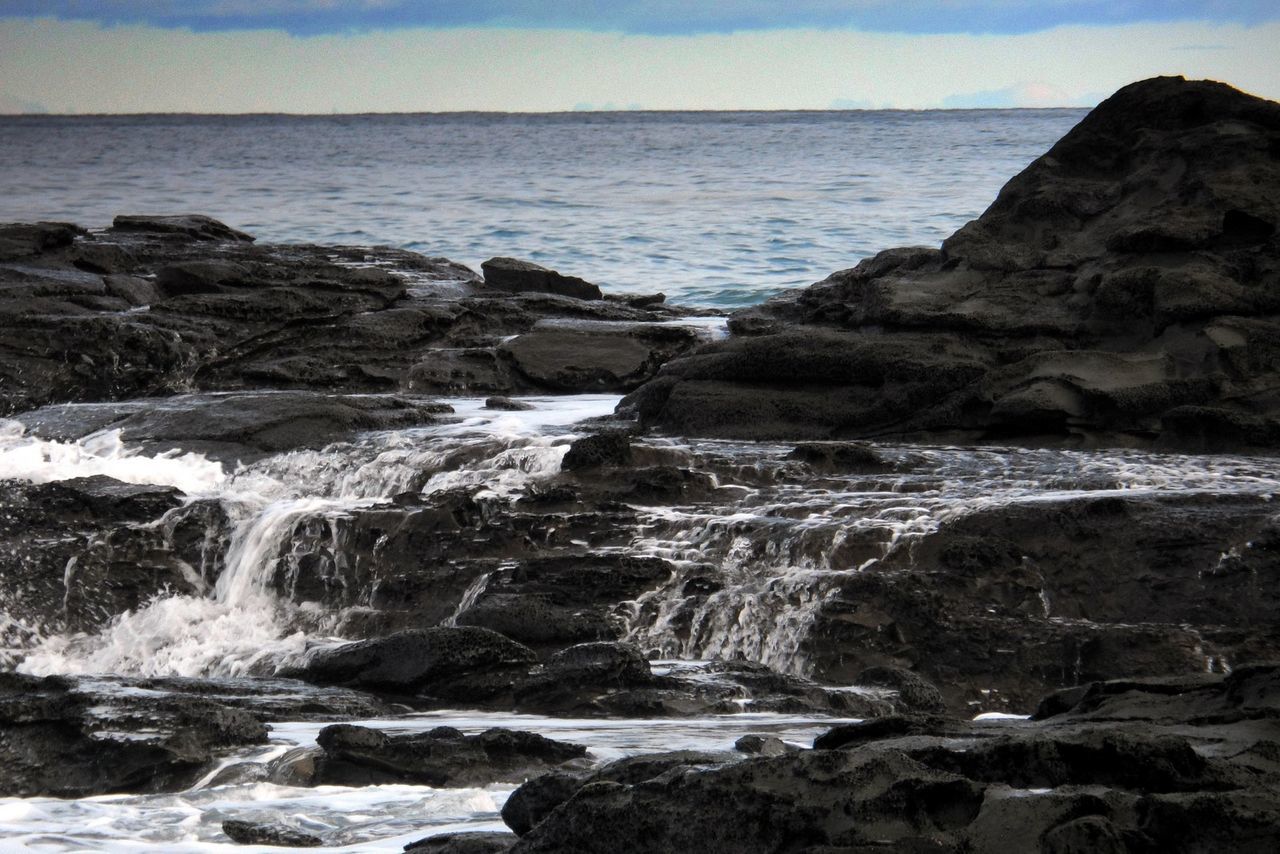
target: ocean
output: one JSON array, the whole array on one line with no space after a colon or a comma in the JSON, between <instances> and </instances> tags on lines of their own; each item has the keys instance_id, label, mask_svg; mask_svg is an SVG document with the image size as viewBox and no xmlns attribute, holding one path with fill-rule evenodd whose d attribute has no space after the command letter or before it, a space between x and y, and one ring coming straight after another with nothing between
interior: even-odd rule
<instances>
[{"instance_id":1,"label":"ocean","mask_svg":"<svg viewBox=\"0 0 1280 854\"><path fill-rule=\"evenodd\" d=\"M628 112L539 114L32 116L0 117L0 221L62 220L100 228L120 213L207 213L266 241L390 245L451 258L474 268L495 254L521 257L597 283L610 292L665 293L674 301L726 308L754 304L782 290L809 284L887 247L936 244L985 209L1005 183L1084 117L1083 109L1033 110L766 112Z\"/></svg>"}]
</instances>

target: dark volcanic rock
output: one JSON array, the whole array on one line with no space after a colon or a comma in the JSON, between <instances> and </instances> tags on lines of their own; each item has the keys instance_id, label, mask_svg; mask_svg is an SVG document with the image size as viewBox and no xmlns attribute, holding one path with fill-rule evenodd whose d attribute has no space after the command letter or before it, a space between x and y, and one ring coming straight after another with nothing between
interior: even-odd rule
<instances>
[{"instance_id":1,"label":"dark volcanic rock","mask_svg":"<svg viewBox=\"0 0 1280 854\"><path fill-rule=\"evenodd\" d=\"M76 440L104 429L119 429L122 441L156 452L178 449L203 453L211 458L248 461L263 455L298 448L320 448L327 444L352 438L358 431L395 429L437 423L442 415L454 411L446 403L389 395L338 395L307 391L268 391L205 395L184 395L164 400L76 406L53 405L13 416L34 435L63 441Z\"/></svg>"},{"instance_id":2,"label":"dark volcanic rock","mask_svg":"<svg viewBox=\"0 0 1280 854\"><path fill-rule=\"evenodd\" d=\"M254 238L250 235L232 228L208 216L191 214L175 216L131 215L116 215L111 229L118 231L139 232L179 236L196 240L252 242Z\"/></svg>"},{"instance_id":3,"label":"dark volcanic rock","mask_svg":"<svg viewBox=\"0 0 1280 854\"><path fill-rule=\"evenodd\" d=\"M1179 673L1193 674L1259 655L1274 655L1276 605L1280 603L1280 554L1268 547L1274 511L1262 497L1131 498L1103 495L987 509L950 520L913 544L840 581L841 592L825 603L807 643L817 676L837 682L881 684L881 678L863 675L864 668L888 665L915 671L937 685L952 709L1029 711L1045 690L1097 680Z\"/></svg>"},{"instance_id":4,"label":"dark volcanic rock","mask_svg":"<svg viewBox=\"0 0 1280 854\"><path fill-rule=\"evenodd\" d=\"M462 674L473 675L494 671L522 669L535 660L535 654L526 647L490 630L476 627L436 627L427 629L406 631L380 638L347 644L317 653L304 665L288 675L319 684L335 684L405 693L424 688L430 689L433 681Z\"/></svg>"},{"instance_id":5,"label":"dark volcanic rock","mask_svg":"<svg viewBox=\"0 0 1280 854\"><path fill-rule=\"evenodd\" d=\"M530 330L503 344L501 350L519 373L538 385L566 392L630 391L655 375L664 363L691 350L702 341L700 331L690 327L644 323L557 320L539 322Z\"/></svg>"},{"instance_id":6,"label":"dark volcanic rock","mask_svg":"<svg viewBox=\"0 0 1280 854\"><path fill-rule=\"evenodd\" d=\"M10 261L40 254L48 250L66 247L71 245L76 236L84 232L79 227L68 223L41 222L32 224L19 223L7 224L0 224L0 261Z\"/></svg>"},{"instance_id":7,"label":"dark volcanic rock","mask_svg":"<svg viewBox=\"0 0 1280 854\"><path fill-rule=\"evenodd\" d=\"M880 852L1135 852L1270 851L1279 840L1275 707L1280 695L1275 665L1248 666L1240 678L1205 677L1192 686L1186 679L1093 685L1088 696L1116 701L1110 711L1127 710L1123 720L1100 721L1107 704L1084 703L1039 723L894 718L838 728L817 740L818 749L725 763L723 759L662 755L622 760L591 774L553 774L528 782L510 796L502 817L521 837L515 852L604 851L619 837L634 851L779 852L783 851ZM1135 693L1172 700L1172 714L1152 703L1124 704Z\"/></svg>"},{"instance_id":8,"label":"dark volcanic rock","mask_svg":"<svg viewBox=\"0 0 1280 854\"><path fill-rule=\"evenodd\" d=\"M200 594L213 579L214 566L203 566L199 553L166 538L166 530L150 525L168 514L180 514L181 494L174 488L128 484L101 475L42 484L6 481L0 485L0 577L4 578L3 608L8 618L0 627L0 647L17 651L26 646L24 634L49 634L60 630L89 631L102 625L119 613L138 608L163 591Z\"/></svg>"},{"instance_id":9,"label":"dark volcanic rock","mask_svg":"<svg viewBox=\"0 0 1280 854\"><path fill-rule=\"evenodd\" d=\"M518 838L514 834L498 832L477 832L444 833L411 843L405 847L405 851L411 854L505 854Z\"/></svg>"},{"instance_id":10,"label":"dark volcanic rock","mask_svg":"<svg viewBox=\"0 0 1280 854\"><path fill-rule=\"evenodd\" d=\"M516 852L567 851L598 852L614 851L614 839L628 839L628 850L638 852L703 851L742 854L791 850L826 844L843 845L869 844L886 838L923 837L965 826L980 810L985 787L956 776L929 769L899 754L862 754L840 751L807 751L796 756L751 759L698 772L663 775L636 786L604 781L588 783L531 829L512 850Z\"/></svg>"},{"instance_id":11,"label":"dark volcanic rock","mask_svg":"<svg viewBox=\"0 0 1280 854\"><path fill-rule=\"evenodd\" d=\"M215 757L236 746L265 743L268 730L257 718L246 712L193 696L146 697L145 708L127 695L101 696L79 689L73 680L60 677L39 678L0 671L0 764L6 771L0 778L0 789L5 796L29 797L34 796L79 797L109 793L178 791L192 784Z\"/></svg>"},{"instance_id":12,"label":"dark volcanic rock","mask_svg":"<svg viewBox=\"0 0 1280 854\"><path fill-rule=\"evenodd\" d=\"M728 752L672 751L654 754L643 754L614 761L592 772L574 772L556 771L534 778L512 793L502 808L502 820L518 834L523 836L585 785L598 783L631 784L641 783L692 768L712 767L734 761L741 757Z\"/></svg>"},{"instance_id":13,"label":"dark volcanic rock","mask_svg":"<svg viewBox=\"0 0 1280 854\"><path fill-rule=\"evenodd\" d=\"M562 470L569 471L596 468L606 465L625 465L631 461L631 437L622 433L601 433L574 440L561 463Z\"/></svg>"},{"instance_id":14,"label":"dark volcanic rock","mask_svg":"<svg viewBox=\"0 0 1280 854\"><path fill-rule=\"evenodd\" d=\"M388 735L374 729L342 724L323 728L316 739L321 751L308 759L312 773L294 776L292 780L309 784L355 786L400 783L446 787L484 786L496 782L519 781L585 757L585 746L555 741L534 733L494 728L470 737L446 726L422 734ZM290 757L287 762L298 769L299 757Z\"/></svg>"},{"instance_id":15,"label":"dark volcanic rock","mask_svg":"<svg viewBox=\"0 0 1280 854\"><path fill-rule=\"evenodd\" d=\"M52 403L115 400L188 392L276 388L330 392L453 391L514 393L571 387L630 388L652 375L661 360L693 346L689 330L654 323L697 313L655 302L633 307L624 300L582 299L539 291L514 293L487 288L473 271L452 262L393 248L252 244L252 238L207 217L122 217L106 232L90 232L62 223L0 225L0 415ZM614 335L588 334L582 341L602 371L580 362L581 352L564 350L566 330L544 329L519 345L523 368L502 343L548 319L607 322Z\"/></svg>"},{"instance_id":16,"label":"dark volcanic rock","mask_svg":"<svg viewBox=\"0 0 1280 854\"><path fill-rule=\"evenodd\" d=\"M320 847L323 843L322 838L279 824L265 824L236 820L227 820L222 823L223 833L237 844L274 846L299 848Z\"/></svg>"},{"instance_id":17,"label":"dark volcanic rock","mask_svg":"<svg viewBox=\"0 0 1280 854\"><path fill-rule=\"evenodd\" d=\"M735 337L673 362L623 403L645 423L684 433L751 438L835 438L891 435L1000 442L1144 445L1197 449L1277 446L1279 411L1270 392L1278 369L1269 343L1280 333L1280 168L1274 156L1280 135L1280 107L1214 82L1159 78L1129 85L1100 105L1050 150L1007 184L987 211L944 242L941 249L890 249L803 291L791 292L731 318Z\"/></svg>"},{"instance_id":18,"label":"dark volcanic rock","mask_svg":"<svg viewBox=\"0 0 1280 854\"><path fill-rule=\"evenodd\" d=\"M598 300L603 297L599 287L576 277L566 276L531 262L505 257L494 257L481 264L486 287L514 293L543 292L586 300Z\"/></svg>"}]
</instances>

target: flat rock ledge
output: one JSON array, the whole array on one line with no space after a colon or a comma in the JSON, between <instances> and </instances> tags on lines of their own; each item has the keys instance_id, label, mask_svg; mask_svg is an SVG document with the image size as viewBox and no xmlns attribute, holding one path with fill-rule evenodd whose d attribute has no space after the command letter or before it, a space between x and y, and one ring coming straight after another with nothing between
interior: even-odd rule
<instances>
[{"instance_id":1,"label":"flat rock ledge","mask_svg":"<svg viewBox=\"0 0 1280 854\"><path fill-rule=\"evenodd\" d=\"M0 224L0 417L57 403L112 401L193 392L281 389L341 393L383 392L501 394L556 391L628 391L652 376L663 361L692 349L704 340L693 330L664 323L717 312L666 305L661 296L606 295L594 284L511 258L487 261L488 280L449 260L386 247L257 244L250 236L207 216L121 215L110 229L95 231L57 222ZM519 340L547 320L594 322L593 331L541 331L528 342Z\"/></svg>"}]
</instances>

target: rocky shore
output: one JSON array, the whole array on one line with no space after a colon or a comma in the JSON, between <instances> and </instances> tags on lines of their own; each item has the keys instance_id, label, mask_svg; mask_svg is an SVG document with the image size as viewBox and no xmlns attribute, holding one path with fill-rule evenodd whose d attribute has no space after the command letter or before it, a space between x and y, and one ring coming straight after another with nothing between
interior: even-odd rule
<instances>
[{"instance_id":1,"label":"rocky shore","mask_svg":"<svg viewBox=\"0 0 1280 854\"><path fill-rule=\"evenodd\" d=\"M417 840L406 850L442 852L1274 852L1280 843L1280 640L1280 466L1280 361L1280 107L1212 82L1159 78L1123 88L1008 184L987 212L936 248L890 249L824 281L732 315L667 304L661 294L623 297L520 259L493 258L480 275L451 261L388 248L264 244L208 216L121 216L100 232L62 223L0 225L0 715L0 796L27 798L177 792L219 785L477 787L519 784L501 810L510 832L450 833ZM460 709L578 719L697 719L744 712L844 719L808 746L752 732L728 750L675 750L606 761L586 744L511 727L395 729L418 713ZM238 844L314 847L351 844L317 829L235 817L219 825ZM323 725L311 743L273 752L272 727L299 720ZM204 619L229 626L215 642L188 628Z\"/></svg>"}]
</instances>

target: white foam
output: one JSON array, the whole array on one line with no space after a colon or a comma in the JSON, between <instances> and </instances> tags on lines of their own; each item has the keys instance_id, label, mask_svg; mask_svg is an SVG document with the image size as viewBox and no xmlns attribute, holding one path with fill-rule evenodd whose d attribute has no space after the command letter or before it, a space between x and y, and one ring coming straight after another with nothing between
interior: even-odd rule
<instances>
[{"instance_id":1,"label":"white foam","mask_svg":"<svg viewBox=\"0 0 1280 854\"><path fill-rule=\"evenodd\" d=\"M221 465L199 454L170 452L150 456L124 446L119 429L97 433L75 442L64 442L45 440L28 435L20 422L0 418L0 479L22 480L34 483L45 483L101 475L129 483L145 485L173 486L192 496L216 495L225 485L226 475Z\"/></svg>"},{"instance_id":2,"label":"white foam","mask_svg":"<svg viewBox=\"0 0 1280 854\"><path fill-rule=\"evenodd\" d=\"M232 539L212 596L167 595L117 617L101 633L45 636L28 649L17 669L34 674L105 674L227 676L267 672L296 661L318 643L333 642L327 635L338 615L317 615L273 595L272 582L289 539L303 520L337 516L413 489L426 495L454 488L468 488L482 498L508 499L535 481L556 475L572 434L564 429L584 418L609 414L619 398L613 394L563 398L526 398L536 409L517 412L486 409L481 398L454 400L458 418L432 427L374 433L324 449L287 452L241 468L229 475L199 455L144 457L121 445L118 431L76 444L39 442L22 434L21 425L3 427L15 448L14 471L51 480L113 470L135 477L180 478L199 496L219 498L233 525ZM3 637L31 638L15 628Z\"/></svg>"},{"instance_id":3,"label":"white foam","mask_svg":"<svg viewBox=\"0 0 1280 854\"><path fill-rule=\"evenodd\" d=\"M0 834L6 851L196 852L273 852L279 848L233 845L219 830L224 819L282 823L325 839L324 852L400 852L407 843L432 835L459 831L506 830L498 814L515 784L498 784L477 788L442 789L403 785L298 788L259 782L195 788L181 793L158 795L117 795L69 800L46 798L0 798ZM727 751L744 734L769 734L803 746L834 725L852 720L773 714L714 715L698 719L580 719L448 710L387 719L362 720L355 723L397 733L423 732L438 726L452 726L471 734L495 727L529 730L551 738L587 745L594 761L603 762L632 755L670 750ZM323 722L272 723L272 746L242 754L241 761L265 762L296 746L312 746Z\"/></svg>"}]
</instances>

